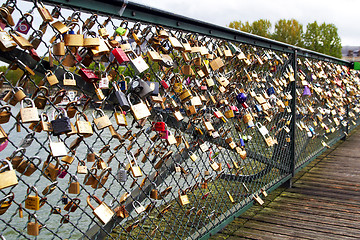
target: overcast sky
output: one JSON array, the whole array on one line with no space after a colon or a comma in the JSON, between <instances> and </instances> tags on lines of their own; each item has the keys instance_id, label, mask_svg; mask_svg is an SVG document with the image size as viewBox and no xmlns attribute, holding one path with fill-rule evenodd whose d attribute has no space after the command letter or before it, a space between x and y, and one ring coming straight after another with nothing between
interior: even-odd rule
<instances>
[{"instance_id":1,"label":"overcast sky","mask_svg":"<svg viewBox=\"0 0 360 240\"><path fill-rule=\"evenodd\" d=\"M288 19L294 18L304 25L304 31L307 23L315 21L319 23L333 23L338 28L338 32L341 38L343 46L351 45L356 46L360 46L360 29L357 22L359 18L360 8L360 0L343 0L339 1L331 0L235 0L222 0L218 1L212 0L146 0L129 0L139 3L200 20L224 26L235 20L247 21L251 22L260 19L268 19L274 24L278 20L283 18Z\"/></svg>"}]
</instances>

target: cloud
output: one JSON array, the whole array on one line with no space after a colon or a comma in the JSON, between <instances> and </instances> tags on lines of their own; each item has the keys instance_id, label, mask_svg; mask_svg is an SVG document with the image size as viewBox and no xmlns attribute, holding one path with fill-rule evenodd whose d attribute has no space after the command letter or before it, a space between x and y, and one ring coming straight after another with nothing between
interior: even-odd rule
<instances>
[{"instance_id":1,"label":"cloud","mask_svg":"<svg viewBox=\"0 0 360 240\"><path fill-rule=\"evenodd\" d=\"M342 40L342 45L360 45L360 32L354 30L357 20L360 7L360 1L354 0L344 0L340 1L330 0L305 0L301 1L287 0L274 0L270 1L266 0L216 0L201 0L193 1L183 0L178 1L156 0L133 0L136 2L189 17L223 26L234 20L249 21L251 22L262 18L270 20L273 24L278 20L283 18L288 19L294 18L304 25L305 28L308 23L315 21L319 23L333 23L338 28L338 32Z\"/></svg>"}]
</instances>

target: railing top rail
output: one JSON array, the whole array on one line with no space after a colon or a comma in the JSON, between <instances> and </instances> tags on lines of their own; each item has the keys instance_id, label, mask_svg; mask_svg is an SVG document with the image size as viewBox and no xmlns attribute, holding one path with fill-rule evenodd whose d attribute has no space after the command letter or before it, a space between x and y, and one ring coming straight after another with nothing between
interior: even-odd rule
<instances>
[{"instance_id":1,"label":"railing top rail","mask_svg":"<svg viewBox=\"0 0 360 240\"><path fill-rule=\"evenodd\" d=\"M155 24L159 24L166 27L199 33L210 37L214 37L236 42L239 42L284 52L291 53L296 50L299 57L307 57L352 67L351 62L331 56L320 53L263 37L218 25L195 19L176 14L170 12L133 2L129 2L126 0L91 0L87 1L77 0L43 0L49 4L60 4L66 7L79 7L85 10L97 11L97 12L126 18L137 21L147 22Z\"/></svg>"}]
</instances>

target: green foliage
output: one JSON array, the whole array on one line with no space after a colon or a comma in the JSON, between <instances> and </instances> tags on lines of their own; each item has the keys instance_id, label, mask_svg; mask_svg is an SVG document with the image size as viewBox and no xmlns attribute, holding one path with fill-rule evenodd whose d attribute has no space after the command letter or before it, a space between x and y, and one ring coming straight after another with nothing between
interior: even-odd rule
<instances>
[{"instance_id":1,"label":"green foliage","mask_svg":"<svg viewBox=\"0 0 360 240\"><path fill-rule=\"evenodd\" d=\"M234 21L229 24L228 27L232 28L246 32L265 37L270 37L271 22L268 20L262 19L258 19L260 20L255 21L252 23L251 23L247 21L244 23L243 23L240 21Z\"/></svg>"},{"instance_id":2,"label":"green foliage","mask_svg":"<svg viewBox=\"0 0 360 240\"><path fill-rule=\"evenodd\" d=\"M342 47L341 44L341 40L337 32L337 27L333 24L328 24L324 23L319 26L316 21L307 25L307 29L304 35L304 46L308 49L326 54L340 58L342 57L341 51Z\"/></svg>"},{"instance_id":3,"label":"green foliage","mask_svg":"<svg viewBox=\"0 0 360 240\"><path fill-rule=\"evenodd\" d=\"M294 19L288 20L284 19L280 19L275 25L275 29L273 34L272 35L272 39L283 42L293 45L302 47L303 43L302 37L303 31L303 25L298 22L298 21Z\"/></svg>"},{"instance_id":4,"label":"green foliage","mask_svg":"<svg viewBox=\"0 0 360 240\"><path fill-rule=\"evenodd\" d=\"M306 48L314 51L341 58L341 40L339 36L337 27L333 24L328 24L324 23L320 25L315 21L315 22L307 24L305 32L303 28L303 25L294 19L287 20L282 18L275 23L273 34L270 30L272 25L269 20L260 19L251 23L247 21L243 23L240 21L231 21L228 27L265 37L297 46Z\"/></svg>"}]
</instances>

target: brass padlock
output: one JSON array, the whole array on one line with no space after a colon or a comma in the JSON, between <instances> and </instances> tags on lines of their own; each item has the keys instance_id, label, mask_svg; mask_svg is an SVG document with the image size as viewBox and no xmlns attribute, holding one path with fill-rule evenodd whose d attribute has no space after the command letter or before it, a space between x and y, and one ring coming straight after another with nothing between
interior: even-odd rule
<instances>
[{"instance_id":1,"label":"brass padlock","mask_svg":"<svg viewBox=\"0 0 360 240\"><path fill-rule=\"evenodd\" d=\"M84 36L82 33L82 28L76 23L71 23L70 25L70 29L71 29L68 33L64 35L64 38L65 46L74 47L82 47L84 44ZM78 29L78 31L75 35L74 29L77 25Z\"/></svg>"},{"instance_id":2,"label":"brass padlock","mask_svg":"<svg viewBox=\"0 0 360 240\"><path fill-rule=\"evenodd\" d=\"M99 219L102 224L104 224L108 223L111 219L113 217L114 213L108 206L97 197L93 195L87 197L87 202L88 206L92 209L95 216ZM94 208L90 202L90 198L93 198L99 205L98 207Z\"/></svg>"},{"instance_id":3,"label":"brass padlock","mask_svg":"<svg viewBox=\"0 0 360 240\"><path fill-rule=\"evenodd\" d=\"M119 109L120 107L120 112L117 111L116 106L115 108L115 112L114 112L116 123L120 126L127 126L127 120L125 115L124 112L120 106ZM1 112L0 114L1 116Z\"/></svg>"},{"instance_id":4,"label":"brass padlock","mask_svg":"<svg viewBox=\"0 0 360 240\"><path fill-rule=\"evenodd\" d=\"M77 176L70 176L69 181L69 186L68 190L69 194L80 194L80 182L79 184ZM73 181L74 180L76 181Z\"/></svg>"},{"instance_id":5,"label":"brass padlock","mask_svg":"<svg viewBox=\"0 0 360 240\"><path fill-rule=\"evenodd\" d=\"M37 156L32 156L34 157L29 158L29 160L24 160L17 166L16 171L25 175L26 176L31 176L36 170L39 166L41 162L41 158ZM34 164L34 161L37 160L37 164Z\"/></svg>"},{"instance_id":6,"label":"brass padlock","mask_svg":"<svg viewBox=\"0 0 360 240\"><path fill-rule=\"evenodd\" d=\"M37 108L36 108L33 100L29 98L25 98L25 99L21 101L20 115L22 123L31 123L40 121ZM24 102L29 102L31 103L31 107L28 107L24 108Z\"/></svg>"},{"instance_id":7,"label":"brass padlock","mask_svg":"<svg viewBox=\"0 0 360 240\"><path fill-rule=\"evenodd\" d=\"M64 73L63 81L63 85L68 86L76 86L76 81L72 72L67 71L67 72ZM66 77L69 76L71 77Z\"/></svg>"},{"instance_id":8,"label":"brass padlock","mask_svg":"<svg viewBox=\"0 0 360 240\"><path fill-rule=\"evenodd\" d=\"M110 120L108 116L106 115L102 109L97 108L93 111L92 115L94 120L95 125L99 131L100 130L103 129L112 125ZM100 117L98 118L97 119L95 113L100 114Z\"/></svg>"},{"instance_id":9,"label":"brass padlock","mask_svg":"<svg viewBox=\"0 0 360 240\"><path fill-rule=\"evenodd\" d=\"M4 197L5 198L0 199L0 215L4 214L9 208L11 205L14 199L14 194L15 193L11 192L9 194Z\"/></svg>"},{"instance_id":10,"label":"brass padlock","mask_svg":"<svg viewBox=\"0 0 360 240\"><path fill-rule=\"evenodd\" d=\"M83 113L78 112L77 114L76 112L76 124L77 130L79 134L85 137L89 137L93 135L93 130L91 124L88 120L87 116ZM83 120L79 120L80 116L81 116L85 119Z\"/></svg>"},{"instance_id":11,"label":"brass padlock","mask_svg":"<svg viewBox=\"0 0 360 240\"><path fill-rule=\"evenodd\" d=\"M55 74L50 70L48 70L45 75L46 79L50 85L51 86L58 84L59 82Z\"/></svg>"},{"instance_id":12,"label":"brass padlock","mask_svg":"<svg viewBox=\"0 0 360 240\"><path fill-rule=\"evenodd\" d=\"M25 38L23 36L16 32L12 30L10 30L9 33L10 35L13 39L21 48L25 50L29 50L33 48L32 44Z\"/></svg>"},{"instance_id":13,"label":"brass padlock","mask_svg":"<svg viewBox=\"0 0 360 240\"><path fill-rule=\"evenodd\" d=\"M5 165L7 165L7 167L2 167L2 171L0 174L0 189L2 189L13 186L18 184L18 182L17 177L12 165L9 160L0 160L0 166ZM5 171L6 168L10 169L7 171Z\"/></svg>"},{"instance_id":14,"label":"brass padlock","mask_svg":"<svg viewBox=\"0 0 360 240\"><path fill-rule=\"evenodd\" d=\"M106 167L106 169L105 167L99 176L96 176L96 180L94 182L91 186L92 188L96 189L104 187L105 184L108 179L111 172L111 168L110 167Z\"/></svg>"},{"instance_id":15,"label":"brass padlock","mask_svg":"<svg viewBox=\"0 0 360 240\"><path fill-rule=\"evenodd\" d=\"M46 105L49 95L49 89L44 86L40 86L40 87L36 89L32 96L32 98L34 101L35 106L39 109L44 109Z\"/></svg>"},{"instance_id":16,"label":"brass padlock","mask_svg":"<svg viewBox=\"0 0 360 240\"><path fill-rule=\"evenodd\" d=\"M130 169L132 173L135 178L143 176L142 175L142 173L140 167L139 167L133 154L131 153L133 160L130 159L127 152L126 151L126 156L128 160L130 165ZM132 161L134 161L134 165L132 165Z\"/></svg>"},{"instance_id":17,"label":"brass padlock","mask_svg":"<svg viewBox=\"0 0 360 240\"><path fill-rule=\"evenodd\" d=\"M182 206L186 205L190 203L188 196L186 194L182 194L181 195L180 190L178 190L179 199Z\"/></svg>"},{"instance_id":18,"label":"brass padlock","mask_svg":"<svg viewBox=\"0 0 360 240\"><path fill-rule=\"evenodd\" d=\"M51 180L52 181L56 181L57 177L59 174L59 163L58 159L54 157L50 154L45 162L44 162L42 170L47 178ZM56 161L56 165L53 164L49 161L52 160L55 159Z\"/></svg>"},{"instance_id":19,"label":"brass padlock","mask_svg":"<svg viewBox=\"0 0 360 240\"><path fill-rule=\"evenodd\" d=\"M61 36L57 38L53 41L56 43L53 43L53 51L52 51L55 56L65 56L65 44L63 40L62 35L58 35ZM58 42L55 42L56 41Z\"/></svg>"},{"instance_id":20,"label":"brass padlock","mask_svg":"<svg viewBox=\"0 0 360 240\"><path fill-rule=\"evenodd\" d=\"M54 183L53 181L50 185L46 186L42 192L43 195L46 196L52 193L57 187L58 182L56 180Z\"/></svg>"},{"instance_id":21,"label":"brass padlock","mask_svg":"<svg viewBox=\"0 0 360 240\"><path fill-rule=\"evenodd\" d=\"M38 236L39 234L39 233L41 226L37 221L36 215L34 214L31 215L30 214L28 219L29 221L27 225L27 234L34 236ZM35 220L35 222L30 222L31 218L34 218Z\"/></svg>"},{"instance_id":22,"label":"brass padlock","mask_svg":"<svg viewBox=\"0 0 360 240\"><path fill-rule=\"evenodd\" d=\"M11 114L11 110L10 106L6 105L4 105L0 107L0 124L3 124L8 122L10 118Z\"/></svg>"},{"instance_id":23,"label":"brass padlock","mask_svg":"<svg viewBox=\"0 0 360 240\"><path fill-rule=\"evenodd\" d=\"M40 196L39 198L38 193L36 187L32 186L27 189L27 195L28 195L25 201L25 208L29 209L30 210L39 210L40 208ZM34 191L35 195L29 195L31 191Z\"/></svg>"},{"instance_id":24,"label":"brass padlock","mask_svg":"<svg viewBox=\"0 0 360 240\"><path fill-rule=\"evenodd\" d=\"M78 174L87 174L87 167L84 161L83 162L82 160L78 162L77 171Z\"/></svg>"}]
</instances>

